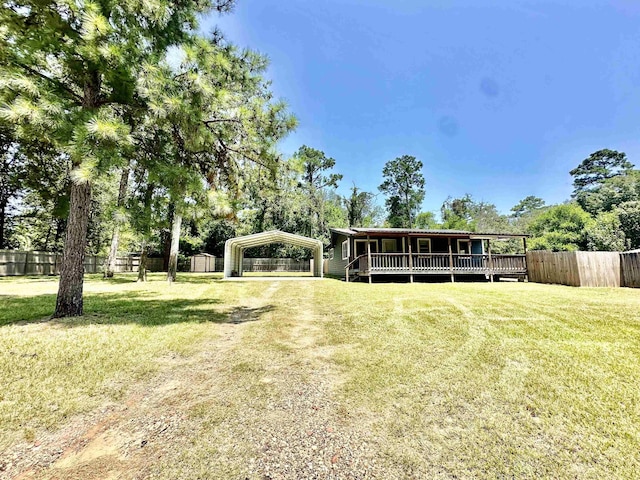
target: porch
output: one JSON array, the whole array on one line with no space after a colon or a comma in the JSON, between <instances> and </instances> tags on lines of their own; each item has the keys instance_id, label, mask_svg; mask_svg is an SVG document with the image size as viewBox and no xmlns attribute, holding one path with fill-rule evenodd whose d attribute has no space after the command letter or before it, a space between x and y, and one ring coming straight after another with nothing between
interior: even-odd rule
<instances>
[{"instance_id":1,"label":"porch","mask_svg":"<svg viewBox=\"0 0 640 480\"><path fill-rule=\"evenodd\" d=\"M526 254L492 254L414 253L367 253L359 256L347 264L345 268L345 280L363 277L371 281L371 277L375 275L389 275L408 276L411 282L415 276L426 275L451 275L451 281L455 281L455 276L462 275L484 275L493 282L494 276L524 277L527 275Z\"/></svg>"}]
</instances>

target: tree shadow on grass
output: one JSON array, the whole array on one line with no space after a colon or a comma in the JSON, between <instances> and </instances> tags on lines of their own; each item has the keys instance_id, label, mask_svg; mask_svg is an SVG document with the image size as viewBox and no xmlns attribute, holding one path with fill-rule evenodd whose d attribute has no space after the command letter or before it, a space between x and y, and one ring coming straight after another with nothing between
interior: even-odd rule
<instances>
[{"instance_id":1,"label":"tree shadow on grass","mask_svg":"<svg viewBox=\"0 0 640 480\"><path fill-rule=\"evenodd\" d=\"M0 326L8 325L23 322L30 322L46 320L53 312L55 308L56 294L43 294L29 297L23 296L0 295Z\"/></svg>"},{"instance_id":2,"label":"tree shadow on grass","mask_svg":"<svg viewBox=\"0 0 640 480\"><path fill-rule=\"evenodd\" d=\"M188 273L190 274L180 273L177 274L176 283L201 284L213 283L222 280L222 273L218 272L219 273ZM122 273L110 278L104 278L100 276L96 276L95 279L103 282L115 284L128 284L137 282L137 273ZM162 282L166 282L166 273L158 272L148 274L148 281L153 283Z\"/></svg>"},{"instance_id":3,"label":"tree shadow on grass","mask_svg":"<svg viewBox=\"0 0 640 480\"><path fill-rule=\"evenodd\" d=\"M229 323L236 324L260 320L262 316L276 309L272 304L256 308L237 306L226 307L220 299L159 299L155 297L150 298L142 292L123 292L115 294L84 294L84 316L49 320L59 325L71 327L93 324L108 324L113 325L136 324L146 326L159 326L178 323ZM0 296L0 326L48 321L55 308L56 295L47 294L30 297L19 296Z\"/></svg>"}]
</instances>

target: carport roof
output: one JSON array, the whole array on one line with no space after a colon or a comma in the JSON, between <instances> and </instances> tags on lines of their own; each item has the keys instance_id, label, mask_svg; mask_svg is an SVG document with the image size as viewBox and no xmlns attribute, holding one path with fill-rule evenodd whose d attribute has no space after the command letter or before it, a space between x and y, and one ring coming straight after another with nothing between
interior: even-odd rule
<instances>
[{"instance_id":1,"label":"carport roof","mask_svg":"<svg viewBox=\"0 0 640 480\"><path fill-rule=\"evenodd\" d=\"M234 238L227 241L234 247L247 248L264 245L271 243L286 243L311 249L322 248L322 242L314 239L278 230L273 230Z\"/></svg>"}]
</instances>

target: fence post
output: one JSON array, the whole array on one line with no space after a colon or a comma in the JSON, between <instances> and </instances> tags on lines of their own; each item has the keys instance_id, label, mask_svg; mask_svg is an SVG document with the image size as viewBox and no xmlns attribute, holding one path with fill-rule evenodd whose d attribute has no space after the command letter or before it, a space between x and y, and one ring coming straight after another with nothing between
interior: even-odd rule
<instances>
[{"instance_id":1,"label":"fence post","mask_svg":"<svg viewBox=\"0 0 640 480\"><path fill-rule=\"evenodd\" d=\"M28 267L29 251L26 251L25 254L24 272L24 275L27 276L28 274Z\"/></svg>"}]
</instances>

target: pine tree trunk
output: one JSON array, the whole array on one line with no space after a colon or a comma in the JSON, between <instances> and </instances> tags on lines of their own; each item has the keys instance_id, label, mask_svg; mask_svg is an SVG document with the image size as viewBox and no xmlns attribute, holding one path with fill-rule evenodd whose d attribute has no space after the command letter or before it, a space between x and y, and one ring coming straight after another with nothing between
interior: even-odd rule
<instances>
[{"instance_id":1,"label":"pine tree trunk","mask_svg":"<svg viewBox=\"0 0 640 480\"><path fill-rule=\"evenodd\" d=\"M0 249L5 249L5 219L7 202L3 199L0 203Z\"/></svg>"},{"instance_id":2,"label":"pine tree trunk","mask_svg":"<svg viewBox=\"0 0 640 480\"><path fill-rule=\"evenodd\" d=\"M163 230L162 235L163 257L163 271L168 271L169 266L169 262L171 247L171 231L167 232ZM174 204L170 203L168 207L168 219L172 224L174 217Z\"/></svg>"},{"instance_id":3,"label":"pine tree trunk","mask_svg":"<svg viewBox=\"0 0 640 480\"><path fill-rule=\"evenodd\" d=\"M105 264L104 278L112 278L114 274L116 266L116 260L119 242L120 224L120 219L116 217L116 221L112 235L110 251ZM117 203L118 208L122 207L126 198L126 194L130 169L128 165L123 169L120 181Z\"/></svg>"},{"instance_id":4,"label":"pine tree trunk","mask_svg":"<svg viewBox=\"0 0 640 480\"><path fill-rule=\"evenodd\" d=\"M54 238L53 247L57 250L55 251L59 251L58 246L58 244L63 232L63 230L66 230L67 225L63 219L57 219L55 220L56 224L56 230ZM49 235L47 238L47 244L49 241ZM88 224L88 220L87 218L87 222ZM48 250L48 248L45 249Z\"/></svg>"},{"instance_id":5,"label":"pine tree trunk","mask_svg":"<svg viewBox=\"0 0 640 480\"><path fill-rule=\"evenodd\" d=\"M120 224L115 224L112 234L111 244L109 254L105 262L104 278L112 278L116 269L117 253L119 242Z\"/></svg>"},{"instance_id":6,"label":"pine tree trunk","mask_svg":"<svg viewBox=\"0 0 640 480\"><path fill-rule=\"evenodd\" d=\"M179 247L179 241L181 228L182 216L176 208L173 218L171 236L171 243L169 260L167 277L167 281L171 283L176 280L177 267Z\"/></svg>"},{"instance_id":7,"label":"pine tree trunk","mask_svg":"<svg viewBox=\"0 0 640 480\"><path fill-rule=\"evenodd\" d=\"M52 318L59 318L73 316L79 316L83 314L83 284L85 251L87 230L90 211L91 195L91 185L87 183L75 183L71 183L70 211L67 226L55 313Z\"/></svg>"},{"instance_id":8,"label":"pine tree trunk","mask_svg":"<svg viewBox=\"0 0 640 480\"><path fill-rule=\"evenodd\" d=\"M147 267L148 249L147 242L143 239L139 266L137 282L147 282Z\"/></svg>"}]
</instances>

